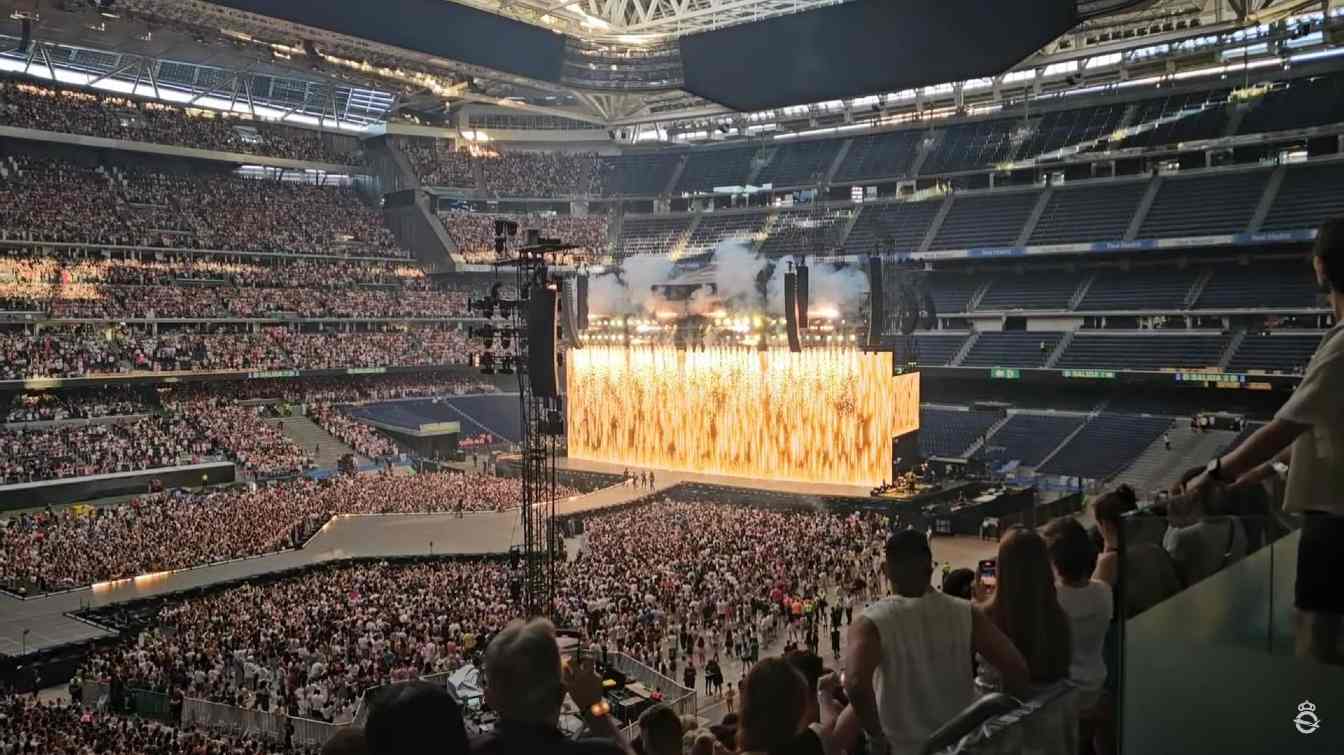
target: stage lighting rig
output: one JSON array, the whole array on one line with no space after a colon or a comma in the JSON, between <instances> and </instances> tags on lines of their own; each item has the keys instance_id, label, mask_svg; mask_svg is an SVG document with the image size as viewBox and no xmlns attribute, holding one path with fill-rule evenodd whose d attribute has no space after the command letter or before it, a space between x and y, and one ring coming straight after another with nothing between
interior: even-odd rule
<instances>
[{"instance_id":1,"label":"stage lighting rig","mask_svg":"<svg viewBox=\"0 0 1344 755\"><path fill-rule=\"evenodd\" d=\"M521 244L513 241L520 230L517 222L502 218L494 222L497 277L513 267L512 290L506 290L503 279L493 283L487 296L469 302L469 309L483 317L488 323L468 330L470 337L485 346L478 362L484 374L517 375L521 408L522 494L521 498L522 542L511 561L523 572L510 589L521 592L519 597L528 615L548 615L552 612L556 575L555 552L550 545L555 539L556 462L563 439L563 412L557 376L558 368L563 363L557 351L557 315L563 282L552 266L576 259L578 247L528 229Z\"/></svg>"}]
</instances>

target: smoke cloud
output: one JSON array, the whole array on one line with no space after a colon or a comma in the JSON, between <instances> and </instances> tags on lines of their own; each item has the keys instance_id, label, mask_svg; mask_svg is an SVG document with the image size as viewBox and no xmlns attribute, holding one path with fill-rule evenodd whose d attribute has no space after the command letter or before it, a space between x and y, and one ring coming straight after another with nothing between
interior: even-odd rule
<instances>
[{"instance_id":1,"label":"smoke cloud","mask_svg":"<svg viewBox=\"0 0 1344 755\"><path fill-rule=\"evenodd\" d=\"M704 314L719 308L732 312L783 315L783 277L788 267L783 260L770 260L753 252L751 242L740 239L729 239L717 243L708 260L718 295L712 295L703 287L693 295L687 306L692 314ZM652 285L669 282L674 276L674 262L663 255L638 255L625 259L622 269L591 278L589 290L589 306L596 315L652 314L664 298L649 291ZM809 285L809 309L832 308L842 312L856 308L868 290L867 275L858 268L831 263L818 263L810 266Z\"/></svg>"}]
</instances>

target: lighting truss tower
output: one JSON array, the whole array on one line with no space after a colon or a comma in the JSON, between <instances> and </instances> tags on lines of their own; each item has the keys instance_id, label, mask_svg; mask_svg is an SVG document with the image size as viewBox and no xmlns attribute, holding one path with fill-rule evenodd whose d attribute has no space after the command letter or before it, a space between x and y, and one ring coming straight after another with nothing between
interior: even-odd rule
<instances>
[{"instance_id":1,"label":"lighting truss tower","mask_svg":"<svg viewBox=\"0 0 1344 755\"><path fill-rule=\"evenodd\" d=\"M484 372L516 373L519 387L522 482L520 515L522 534L518 599L527 616L549 616L552 610L556 578L556 555L560 541L555 521L555 501L557 493L556 464L564 437L562 399L535 385L530 369L538 348L552 349L559 342L554 336L555 318L543 318L542 327L551 329L547 337L535 330L538 326L536 317L529 317L534 302L542 299L545 289L559 289L561 281L551 268L551 261L574 248L556 240L539 238L532 232L527 244L508 251L508 239L517 233L517 225L508 221L496 222L496 268L499 279L487 299L470 302L471 309L483 312L492 323L471 333L487 345L480 362ZM503 295L503 279L512 267L515 295ZM493 350L494 340L499 340L500 351Z\"/></svg>"}]
</instances>

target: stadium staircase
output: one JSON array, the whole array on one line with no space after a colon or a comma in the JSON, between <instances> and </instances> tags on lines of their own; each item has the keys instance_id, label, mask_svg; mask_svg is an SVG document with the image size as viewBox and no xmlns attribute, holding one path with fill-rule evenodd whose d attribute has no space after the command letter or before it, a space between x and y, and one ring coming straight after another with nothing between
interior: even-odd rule
<instances>
[{"instance_id":1,"label":"stadium staircase","mask_svg":"<svg viewBox=\"0 0 1344 755\"><path fill-rule=\"evenodd\" d=\"M759 231L753 236L752 243L752 254L759 255L764 245L774 232L775 226L778 224L779 214L772 210L767 215Z\"/></svg>"},{"instance_id":2,"label":"stadium staircase","mask_svg":"<svg viewBox=\"0 0 1344 755\"><path fill-rule=\"evenodd\" d=\"M1071 298L1068 305L1069 310L1076 310L1089 291L1098 276L1095 273L1090 275L1085 276Z\"/></svg>"},{"instance_id":3,"label":"stadium staircase","mask_svg":"<svg viewBox=\"0 0 1344 755\"><path fill-rule=\"evenodd\" d=\"M1218 365L1221 370L1226 370L1234 356L1240 348L1246 337L1246 331L1237 331L1230 340L1226 349L1221 356L1219 360Z\"/></svg>"},{"instance_id":4,"label":"stadium staircase","mask_svg":"<svg viewBox=\"0 0 1344 755\"><path fill-rule=\"evenodd\" d=\"M327 432L307 417L291 416L283 419L283 432L313 457L318 467L326 469L335 468L340 458L346 454L355 454L353 449ZM356 454L356 461L361 462L368 460Z\"/></svg>"},{"instance_id":5,"label":"stadium staircase","mask_svg":"<svg viewBox=\"0 0 1344 755\"><path fill-rule=\"evenodd\" d=\"M928 157L940 149L944 136L945 131L937 131L933 135L926 143L922 143L915 155L908 170L908 176L919 176L922 168Z\"/></svg>"},{"instance_id":6,"label":"stadium staircase","mask_svg":"<svg viewBox=\"0 0 1344 755\"><path fill-rule=\"evenodd\" d=\"M689 153L681 156L670 176L668 182L658 194L665 196L672 193L673 188L677 186L689 160Z\"/></svg>"},{"instance_id":7,"label":"stadium staircase","mask_svg":"<svg viewBox=\"0 0 1344 755\"><path fill-rule=\"evenodd\" d=\"M829 186L832 182L836 173L844 162L853 143L853 139L845 139L842 143L826 173L823 180L823 185ZM846 229L846 237L848 232Z\"/></svg>"},{"instance_id":8,"label":"stadium staircase","mask_svg":"<svg viewBox=\"0 0 1344 755\"><path fill-rule=\"evenodd\" d=\"M954 357L949 362L949 366L960 366L962 362L970 352L979 338L979 331L975 331L968 337Z\"/></svg>"},{"instance_id":9,"label":"stadium staircase","mask_svg":"<svg viewBox=\"0 0 1344 755\"><path fill-rule=\"evenodd\" d=\"M1154 177L1150 182L1145 193L1141 199L1130 222L1123 239L1127 241L1136 239L1146 217L1154 202L1163 181L1163 177L1159 175Z\"/></svg>"},{"instance_id":10,"label":"stadium staircase","mask_svg":"<svg viewBox=\"0 0 1344 755\"><path fill-rule=\"evenodd\" d=\"M1168 488L1187 469L1204 464L1235 436L1234 432L1226 431L1197 432L1189 428L1188 423L1179 419L1169 432L1172 443L1172 450L1167 452L1161 436L1141 454L1131 466L1114 478L1113 485L1128 484L1143 498L1160 489Z\"/></svg>"},{"instance_id":11,"label":"stadium staircase","mask_svg":"<svg viewBox=\"0 0 1344 755\"><path fill-rule=\"evenodd\" d=\"M764 169L777 157L780 150L777 146L776 148L764 148L758 151L751 161L751 167L745 181L745 185L755 185L758 178Z\"/></svg>"},{"instance_id":12,"label":"stadium staircase","mask_svg":"<svg viewBox=\"0 0 1344 755\"><path fill-rule=\"evenodd\" d=\"M1071 330L1067 332L1062 336L1044 364L1044 368L1050 369L1055 368L1073 340L1076 332Z\"/></svg>"},{"instance_id":13,"label":"stadium staircase","mask_svg":"<svg viewBox=\"0 0 1344 755\"><path fill-rule=\"evenodd\" d=\"M1005 425L1011 418L1012 414L1006 414L983 432L982 437L971 444L962 454L962 458L968 459L973 457L997 431Z\"/></svg>"},{"instance_id":14,"label":"stadium staircase","mask_svg":"<svg viewBox=\"0 0 1344 755\"><path fill-rule=\"evenodd\" d=\"M383 207L384 222L392 232L401 247L411 250L427 274L433 274L453 272L458 266L457 246L449 236L443 224L430 208L430 199L427 193L416 190L414 202L408 205Z\"/></svg>"},{"instance_id":15,"label":"stadium staircase","mask_svg":"<svg viewBox=\"0 0 1344 755\"><path fill-rule=\"evenodd\" d=\"M1132 125L1134 125L1134 121L1139 109L1137 103L1130 103L1126 108L1120 120L1117 122L1115 130L1118 131L1127 128Z\"/></svg>"},{"instance_id":16,"label":"stadium staircase","mask_svg":"<svg viewBox=\"0 0 1344 755\"><path fill-rule=\"evenodd\" d=\"M918 249L919 252L928 252L938 234L945 219L949 214L956 199L956 192L949 194L944 198L930 224Z\"/></svg>"},{"instance_id":17,"label":"stadium staircase","mask_svg":"<svg viewBox=\"0 0 1344 755\"><path fill-rule=\"evenodd\" d=\"M1260 106L1262 98L1258 98L1252 103L1245 103L1234 105L1228 107L1227 118L1224 130L1220 136L1222 138L1231 137L1237 135L1241 123L1246 114L1253 108Z\"/></svg>"},{"instance_id":18,"label":"stadium staircase","mask_svg":"<svg viewBox=\"0 0 1344 755\"><path fill-rule=\"evenodd\" d=\"M964 311L971 312L976 310L991 287L993 283L993 277L989 277L981 284L968 300Z\"/></svg>"},{"instance_id":19,"label":"stadium staircase","mask_svg":"<svg viewBox=\"0 0 1344 755\"><path fill-rule=\"evenodd\" d=\"M703 217L703 213L692 213L690 222L687 227L674 242L668 250L667 255L668 258L674 260L680 259L686 252L690 241L693 237Z\"/></svg>"},{"instance_id":20,"label":"stadium staircase","mask_svg":"<svg viewBox=\"0 0 1344 755\"><path fill-rule=\"evenodd\" d=\"M1214 274L1213 268L1209 268L1202 271L1186 296L1182 306L1183 309L1188 310L1193 309L1195 304L1198 300Z\"/></svg>"},{"instance_id":21,"label":"stadium staircase","mask_svg":"<svg viewBox=\"0 0 1344 755\"><path fill-rule=\"evenodd\" d=\"M1035 467L1035 469L1040 469L1045 467L1050 461L1055 456L1063 449L1079 434L1087 427L1090 418L1080 423L1076 428L1060 441L1060 443L1045 456ZM1061 352L1056 352L1051 358L1057 358L1057 354ZM1067 338L1072 335L1071 333L1065 336Z\"/></svg>"},{"instance_id":22,"label":"stadium staircase","mask_svg":"<svg viewBox=\"0 0 1344 755\"><path fill-rule=\"evenodd\" d=\"M364 144L364 164L379 181L382 193L390 193L401 190L419 188L421 185L413 167L403 152L385 137L369 139Z\"/></svg>"},{"instance_id":23,"label":"stadium staircase","mask_svg":"<svg viewBox=\"0 0 1344 755\"><path fill-rule=\"evenodd\" d=\"M1053 187L1048 185L1041 193L1026 222L1015 241L1015 246L1022 247L1027 245L1038 223L1049 203L1053 192Z\"/></svg>"},{"instance_id":24,"label":"stadium staircase","mask_svg":"<svg viewBox=\"0 0 1344 755\"><path fill-rule=\"evenodd\" d=\"M1287 171L1286 166L1280 165L1272 171L1260 201L1251 219L1247 229L1249 233L1254 233L1259 231L1274 204Z\"/></svg>"}]
</instances>

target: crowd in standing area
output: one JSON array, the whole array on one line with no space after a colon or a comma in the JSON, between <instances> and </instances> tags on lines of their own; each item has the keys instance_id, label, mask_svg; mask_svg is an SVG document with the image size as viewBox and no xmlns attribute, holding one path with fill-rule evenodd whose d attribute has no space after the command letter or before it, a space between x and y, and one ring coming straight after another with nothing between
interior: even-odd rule
<instances>
[{"instance_id":1,"label":"crowd in standing area","mask_svg":"<svg viewBox=\"0 0 1344 755\"><path fill-rule=\"evenodd\" d=\"M254 489L190 491L185 490L139 497L126 506L98 509L91 516L67 510L27 514L5 520L0 528L0 585L13 591L41 592L269 552L291 546L296 526L334 514L416 513L505 510L516 506L521 494L518 479L446 472L425 474L383 473L336 477L321 482L299 479L260 485ZM561 498L577 494L572 488L561 485L558 494Z\"/></svg>"},{"instance_id":2,"label":"crowd in standing area","mask_svg":"<svg viewBox=\"0 0 1344 755\"><path fill-rule=\"evenodd\" d=\"M136 100L111 94L8 81L0 83L0 124L16 127L257 155L349 164L357 160L356 155L335 146L338 142L323 139L318 131L217 114L212 116L164 103Z\"/></svg>"}]
</instances>

